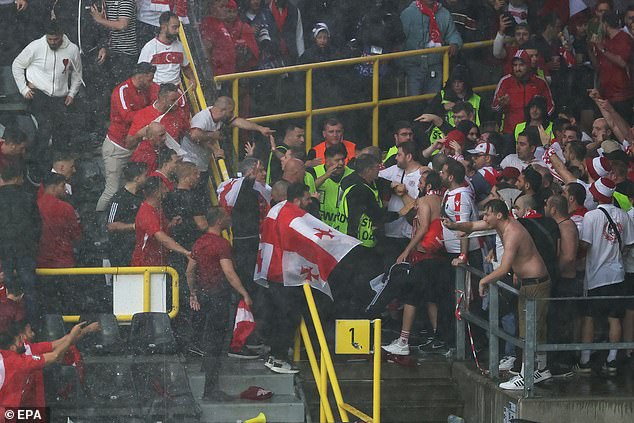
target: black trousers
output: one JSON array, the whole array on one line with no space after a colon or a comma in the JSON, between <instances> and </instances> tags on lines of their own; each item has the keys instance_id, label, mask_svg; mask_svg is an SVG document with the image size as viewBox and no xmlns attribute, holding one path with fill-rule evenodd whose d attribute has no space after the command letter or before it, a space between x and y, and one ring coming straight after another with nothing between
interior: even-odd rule
<instances>
[{"instance_id":1,"label":"black trousers","mask_svg":"<svg viewBox=\"0 0 634 423\"><path fill-rule=\"evenodd\" d=\"M268 340L271 347L271 355L280 359L287 359L288 350L293 344L295 332L300 322L305 301L302 287L287 287L282 284L276 283L270 283L268 297L269 301L270 319L271 327L275 329L270 332Z\"/></svg>"},{"instance_id":2,"label":"black trousers","mask_svg":"<svg viewBox=\"0 0 634 423\"><path fill-rule=\"evenodd\" d=\"M230 328L230 315L231 303L229 290L216 293L212 293L201 291L198 294L198 300L200 304L200 310L196 312L192 312L192 324L195 342L201 350L206 353L202 363L202 369L205 373L205 393L211 392L216 387L221 362L220 358L224 348Z\"/></svg>"},{"instance_id":3,"label":"black trousers","mask_svg":"<svg viewBox=\"0 0 634 423\"><path fill-rule=\"evenodd\" d=\"M49 148L49 140L52 140L52 144L53 148L57 148L61 144L68 140L71 124L68 120L67 108L65 104L65 97L51 97L38 90L34 90L34 95L30 105L30 110L38 124L38 132L33 146L31 146L30 153L31 158L43 172L48 172L51 166Z\"/></svg>"}]
</instances>

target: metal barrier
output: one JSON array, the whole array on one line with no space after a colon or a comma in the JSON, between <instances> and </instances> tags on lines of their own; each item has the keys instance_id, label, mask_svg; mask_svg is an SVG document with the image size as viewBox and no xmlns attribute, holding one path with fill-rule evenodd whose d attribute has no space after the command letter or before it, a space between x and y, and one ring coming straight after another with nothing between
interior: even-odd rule
<instances>
[{"instance_id":1,"label":"metal barrier","mask_svg":"<svg viewBox=\"0 0 634 423\"><path fill-rule=\"evenodd\" d=\"M305 118L306 146L307 150L312 147L312 116L363 109L372 109L372 144L378 147L379 135L379 109L384 106L409 103L433 98L437 93L385 99L380 99L379 90L379 67L381 62L413 56L443 53L443 86L449 77L449 46L439 47L368 56L277 68L221 75L214 78L216 82L232 81L232 96L235 103L235 116L238 116L239 106L239 84L240 80L305 71L305 110L255 117L248 119L257 123L278 120ZM350 65L360 64L373 63L372 88L372 101L313 109L312 77L314 70ZM464 44L462 48L464 50L492 47L493 40L488 40ZM239 129L234 128L233 136L234 148L237 153L239 147ZM497 85L487 85L473 88L475 92L493 91Z\"/></svg>"},{"instance_id":2,"label":"metal barrier","mask_svg":"<svg viewBox=\"0 0 634 423\"><path fill-rule=\"evenodd\" d=\"M457 360L466 360L465 345L466 326L465 321L472 323L488 332L489 336L489 376L494 379L499 379L499 340L501 339L523 349L524 377L524 398L534 397L534 365L537 352L625 349L634 349L634 342L600 343L539 344L536 336L537 322L537 301L557 302L568 301L590 301L610 299L630 299L634 296L608 296L586 297L536 298L526 297L526 310L519 310L526 313L525 339L515 337L504 332L499 326L499 291L503 290L519 297L521 291L499 281L489 284L488 302L488 321L466 310L464 302L460 297L464 295L468 273L477 277L484 277L485 273L470 266L460 265L456 270L456 301L458 305L459 318L456 323L456 336Z\"/></svg>"},{"instance_id":3,"label":"metal barrier","mask_svg":"<svg viewBox=\"0 0 634 423\"><path fill-rule=\"evenodd\" d=\"M40 268L36 269L36 274L40 276L61 276L84 275L143 275L143 308L142 312L147 312L151 311L151 274L169 274L171 278L172 302L172 307L168 314L170 318L174 318L179 312L179 281L178 272L171 267L165 266L149 266L147 267L105 267L83 268ZM62 317L65 322L78 323L80 318L80 315L67 315ZM121 322L131 322L133 315L116 315L117 320Z\"/></svg>"},{"instance_id":4,"label":"metal barrier","mask_svg":"<svg viewBox=\"0 0 634 423\"><path fill-rule=\"evenodd\" d=\"M301 339L303 340L308 358L320 398L320 423L334 423L334 418L328 397L328 381L330 382L340 417L342 422L349 422L348 412L368 423L380 423L380 404L381 360L381 319L374 320L373 388L373 408L371 417L349 404L344 402L343 398L319 315L310 285L306 283L303 288L317 337L321 353L320 361L318 363L305 320L302 318L298 332L295 339L294 350L294 361L299 362L300 356Z\"/></svg>"}]
</instances>

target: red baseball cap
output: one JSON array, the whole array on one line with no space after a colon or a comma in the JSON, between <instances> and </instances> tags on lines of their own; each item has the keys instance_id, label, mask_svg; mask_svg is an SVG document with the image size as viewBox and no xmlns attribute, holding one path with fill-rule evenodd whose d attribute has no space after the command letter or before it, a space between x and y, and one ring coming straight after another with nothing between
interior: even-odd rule
<instances>
[{"instance_id":1,"label":"red baseball cap","mask_svg":"<svg viewBox=\"0 0 634 423\"><path fill-rule=\"evenodd\" d=\"M522 60L525 64L530 64L530 57L526 50L520 49L518 50L517 50L513 57L512 61L518 60Z\"/></svg>"}]
</instances>

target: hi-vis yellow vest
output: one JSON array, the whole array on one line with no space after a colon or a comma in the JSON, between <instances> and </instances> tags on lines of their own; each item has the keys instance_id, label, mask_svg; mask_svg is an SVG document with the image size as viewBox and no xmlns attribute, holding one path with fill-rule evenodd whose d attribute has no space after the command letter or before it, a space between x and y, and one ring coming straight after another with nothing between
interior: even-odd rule
<instances>
[{"instance_id":1,"label":"hi-vis yellow vest","mask_svg":"<svg viewBox=\"0 0 634 423\"><path fill-rule=\"evenodd\" d=\"M321 220L330 226L338 230L340 230L341 219L339 209L341 195L340 185L344 178L354 172L354 171L346 166L342 177L339 183L336 182L329 178L324 181L317 190L320 195L320 214ZM318 179L326 173L325 164L314 167L315 174Z\"/></svg>"},{"instance_id":2,"label":"hi-vis yellow vest","mask_svg":"<svg viewBox=\"0 0 634 423\"><path fill-rule=\"evenodd\" d=\"M376 246L376 238L374 234L373 221L364 213L361 217L358 228L357 233L353 235L362 242L362 245L366 247L372 247ZM351 189L358 185L352 185L345 190L342 197L340 207L341 222L339 230L344 233L348 233L349 205L348 207L347 196ZM363 184L367 188L371 190L377 203L382 207L382 202L379 196L379 190L367 184Z\"/></svg>"},{"instance_id":3,"label":"hi-vis yellow vest","mask_svg":"<svg viewBox=\"0 0 634 423\"><path fill-rule=\"evenodd\" d=\"M480 126L480 122L479 113L481 98L478 94L473 93L471 97L466 101L473 106L475 115L475 122L478 127ZM453 116L453 113L450 109L447 113L447 119L446 117L448 123L455 127ZM445 104L449 102L448 100L445 100L445 94L444 90L441 90L441 104Z\"/></svg>"}]
</instances>

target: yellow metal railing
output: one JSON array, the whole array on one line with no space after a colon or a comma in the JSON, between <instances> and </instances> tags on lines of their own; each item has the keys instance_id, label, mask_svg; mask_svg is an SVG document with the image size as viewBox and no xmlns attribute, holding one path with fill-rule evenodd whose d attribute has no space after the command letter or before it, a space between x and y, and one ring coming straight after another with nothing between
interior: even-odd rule
<instances>
[{"instance_id":1,"label":"yellow metal railing","mask_svg":"<svg viewBox=\"0 0 634 423\"><path fill-rule=\"evenodd\" d=\"M180 39L184 46L184 50L194 74L196 82L196 90L188 93L189 101L193 109L194 113L196 113L207 108L208 106L202 90L200 80L189 44L182 25L179 28ZM229 179L229 175L226 164L224 159L218 158L212 152L212 157L210 165L211 174L216 188L223 181ZM210 192L212 199L212 203L217 204L217 200L214 186L210 186ZM183 74L184 87L188 87L190 83L185 75Z\"/></svg>"},{"instance_id":2,"label":"yellow metal railing","mask_svg":"<svg viewBox=\"0 0 634 423\"><path fill-rule=\"evenodd\" d=\"M364 109L372 109L372 144L378 147L379 135L379 112L381 107L418 101L434 98L435 93L385 99L380 100L379 85L379 67L381 62L413 56L443 53L443 86L449 76L449 46L439 47L346 59L261 70L221 75L214 78L216 82L232 82L232 96L235 103L235 117L239 112L239 82L242 80L289 73L294 72L305 72L305 110L254 117L248 119L257 123L290 119L305 118L306 147L308 151L312 146L312 120L313 116ZM372 101L313 109L312 77L313 70L366 63L373 63L372 88ZM464 44L463 50L485 48L492 46L494 40L489 40ZM237 153L239 149L239 129L234 128L233 137L234 148ZM496 85L488 85L473 88L475 92L491 91L495 89Z\"/></svg>"},{"instance_id":3,"label":"yellow metal railing","mask_svg":"<svg viewBox=\"0 0 634 423\"><path fill-rule=\"evenodd\" d=\"M344 401L335 370L311 288L309 284L304 284L303 288L320 348L321 355L318 363L311 339L304 319L301 320L300 327L295 339L294 350L294 361L299 362L300 356L301 339L303 340L309 362L317 387L320 398L320 423L334 423L334 418L328 397L328 383L329 381L335 399L341 421L349 422L348 412L368 423L380 423L380 412L381 394L380 390L381 374L381 319L374 320L373 392L372 400L373 408L371 417Z\"/></svg>"},{"instance_id":4,"label":"yellow metal railing","mask_svg":"<svg viewBox=\"0 0 634 423\"><path fill-rule=\"evenodd\" d=\"M172 302L172 307L168 314L170 318L174 318L179 312L179 279L177 271L171 267L165 266L149 266L147 267L105 267L83 268L40 268L36 269L36 274L42 276L61 276L84 275L143 275L143 308L142 312L147 312L151 311L151 274L169 274L171 278ZM79 322L80 315L65 315L63 318L65 322ZM132 320L133 315L116 315L117 320L121 322L128 322Z\"/></svg>"}]
</instances>

